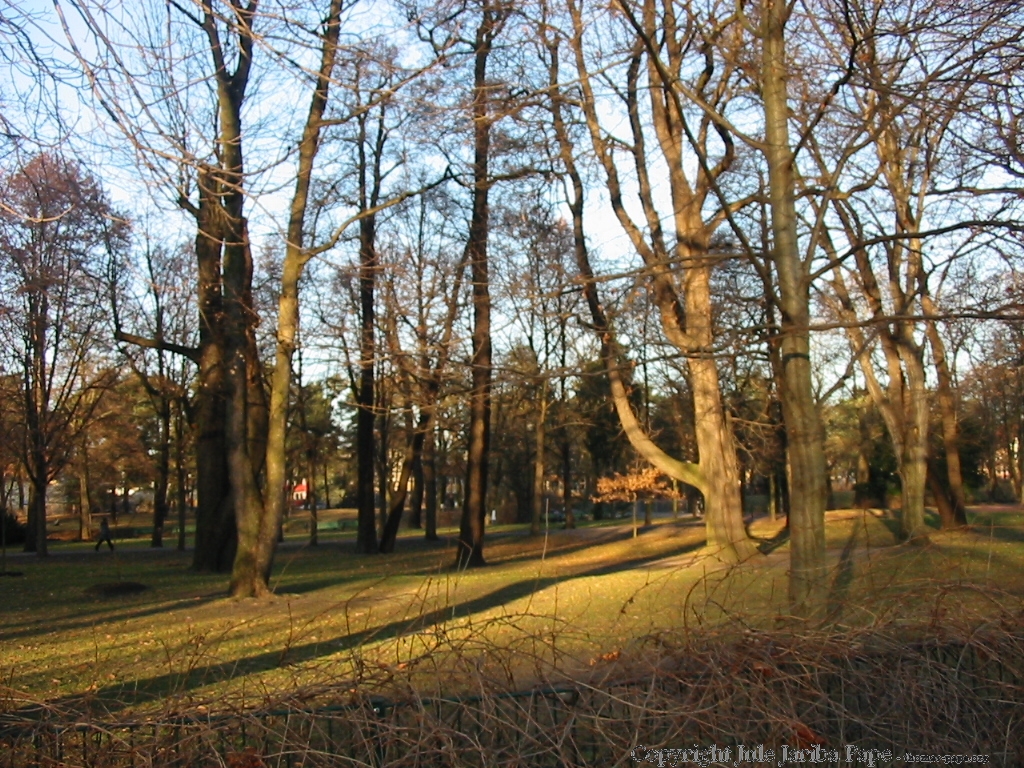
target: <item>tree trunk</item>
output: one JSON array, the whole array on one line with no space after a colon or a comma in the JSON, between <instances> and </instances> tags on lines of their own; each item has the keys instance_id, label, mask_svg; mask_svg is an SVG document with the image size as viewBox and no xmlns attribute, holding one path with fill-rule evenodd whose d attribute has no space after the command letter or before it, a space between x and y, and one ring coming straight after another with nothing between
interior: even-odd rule
<instances>
[{"instance_id":1,"label":"tree trunk","mask_svg":"<svg viewBox=\"0 0 1024 768\"><path fill-rule=\"evenodd\" d=\"M472 111L474 132L473 199L466 254L472 280L473 316L471 378L469 405L469 430L467 450L466 485L456 558L456 567L474 567L484 565L483 546L486 511L490 433L492 367L491 324L491 309L488 256L489 214L491 118L489 114L490 86L487 80L487 64L498 25L497 10L485 2L481 21L476 30L474 49L474 73Z\"/></svg>"},{"instance_id":2,"label":"tree trunk","mask_svg":"<svg viewBox=\"0 0 1024 768\"><path fill-rule=\"evenodd\" d=\"M325 509L331 509L332 505L330 493L330 486L328 470L328 459L325 454L321 466L323 471L322 474L323 485L322 485L325 501Z\"/></svg>"},{"instance_id":3,"label":"tree trunk","mask_svg":"<svg viewBox=\"0 0 1024 768\"><path fill-rule=\"evenodd\" d=\"M317 498L313 476L311 475L307 482L307 501L310 514L309 546L318 546L318 517Z\"/></svg>"},{"instance_id":4,"label":"tree trunk","mask_svg":"<svg viewBox=\"0 0 1024 768\"><path fill-rule=\"evenodd\" d=\"M186 550L187 498L184 446L184 415L180 401L177 405L175 417L175 482L178 525L177 550L182 551Z\"/></svg>"},{"instance_id":5,"label":"tree trunk","mask_svg":"<svg viewBox=\"0 0 1024 768\"><path fill-rule=\"evenodd\" d=\"M198 273L199 346L195 422L196 446L196 524L193 569L201 571L223 572L231 567L235 550L235 523L231 499L231 489L226 458L225 425L226 413L223 336L222 238L215 184L211 170L201 170L199 177L199 201L195 245Z\"/></svg>"},{"instance_id":6,"label":"tree trunk","mask_svg":"<svg viewBox=\"0 0 1024 768\"><path fill-rule=\"evenodd\" d=\"M230 412L229 427L235 418L245 416L247 433L245 452L228 453L238 459L231 469L242 474L236 513L239 517L239 549L233 573L232 595L262 595L268 588L277 542L281 538L286 500L286 447L287 417L292 381L292 362L299 323L299 281L310 256L304 249L305 218L315 156L318 151L322 117L326 107L340 26L341 0L332 0L324 28L320 68L300 143L295 191L291 203L278 309L277 338L269 404L266 399L256 344L252 305L252 263L247 226L242 213L241 134L234 134L233 161L227 165L234 172L237 167L237 185L225 198L229 225L238 225L238 252L246 271L243 280L238 284L240 304L228 304L228 317L238 322L229 326L234 333L245 332L246 414L234 409ZM315 541L316 521L315 474L308 474L306 492L312 508L312 535ZM234 255L233 247L225 246L225 285L234 292L235 283L229 280L229 257ZM266 471L266 495L260 493L259 476ZM231 117L237 119L240 98L232 104ZM244 318L233 315L235 308L245 311ZM240 362L236 349L232 364Z\"/></svg>"},{"instance_id":7,"label":"tree trunk","mask_svg":"<svg viewBox=\"0 0 1024 768\"><path fill-rule=\"evenodd\" d=\"M170 474L171 423L170 403L167 397L161 394L159 400L160 443L157 460L157 476L154 488L153 527L151 546L160 549L163 545L163 535L165 523L168 516L168 493Z\"/></svg>"},{"instance_id":8,"label":"tree trunk","mask_svg":"<svg viewBox=\"0 0 1024 768\"><path fill-rule=\"evenodd\" d=\"M375 503L375 471L376 454L374 406L375 402L375 391L374 293L377 257L374 241L375 235L375 223L371 217L360 221L359 275L360 293L360 330L359 386L357 398L357 435L356 439L358 524L356 544L357 551L366 554L376 553L378 549Z\"/></svg>"},{"instance_id":9,"label":"tree trunk","mask_svg":"<svg viewBox=\"0 0 1024 768\"><path fill-rule=\"evenodd\" d=\"M221 187L219 191L223 224L223 258L224 362L227 397L225 427L225 446L237 534L237 547L232 568L230 594L235 597L262 596L269 589L260 568L261 530L265 507L257 476L265 459L254 455L253 446L265 444L265 435L253 434L255 411L261 405L252 399L252 389L259 362L253 358L253 324L255 316L251 301L252 266L247 224L244 214L245 186L241 113L252 55L251 12L256 8L253 2L245 13L239 12L235 23L240 51L236 72L232 76L218 62L217 85ZM212 51L220 51L220 45L212 13L208 9L206 29Z\"/></svg>"},{"instance_id":10,"label":"tree trunk","mask_svg":"<svg viewBox=\"0 0 1024 768\"><path fill-rule=\"evenodd\" d=\"M668 455L654 443L633 412L621 373L617 343L597 293L583 226L584 191L562 110L564 99L559 89L557 42L549 43L549 84L552 90L552 115L562 161L571 182L574 250L593 324L601 340L602 356L609 378L614 404L627 439L641 456L665 474L700 489L706 500L708 542L721 558L732 561L743 559L757 550L744 529L739 488L739 473L732 433L726 421L714 358L710 284L711 265L707 258L707 245L714 230L701 219L702 193L684 176L682 116L673 98L675 82L681 63L672 42L666 44L670 59L667 64L660 59L658 24L652 3L643 4L643 43L646 48L651 114L661 152L667 161L674 215L675 236L669 246L657 216L643 140L646 128L640 118L641 54L635 50L624 95L627 100L638 189L646 219L646 230L634 221L623 202L623 192L612 144L603 132L594 100L582 44L584 24L578 7L572 8L574 51L591 142L605 172L606 185L617 220L646 265L650 295L658 309L663 331L670 342L687 358L694 382L699 464L680 461ZM675 29L664 36L674 37Z\"/></svg>"},{"instance_id":11,"label":"tree trunk","mask_svg":"<svg viewBox=\"0 0 1024 768\"><path fill-rule=\"evenodd\" d=\"M924 498L927 479L928 435L929 407L921 349L913 340L908 329L904 329L900 345L900 350L906 375L906 385L904 389L904 416L905 432L899 470L901 481L901 534L905 540L927 540L928 528L925 522L925 511Z\"/></svg>"},{"instance_id":12,"label":"tree trunk","mask_svg":"<svg viewBox=\"0 0 1024 768\"><path fill-rule=\"evenodd\" d=\"M545 429L548 406L547 395L548 381L546 377L541 383L534 435L534 473L532 491L531 527L530 531L531 535L539 535L541 527L541 518L544 506L545 452Z\"/></svg>"},{"instance_id":13,"label":"tree trunk","mask_svg":"<svg viewBox=\"0 0 1024 768\"><path fill-rule=\"evenodd\" d=\"M33 490L31 500L31 517L35 524L34 529L30 526L27 532L26 538L35 538L35 553L42 558L48 556L46 511L47 505L47 481L40 483L33 479ZM45 464L43 469L45 474Z\"/></svg>"},{"instance_id":14,"label":"tree trunk","mask_svg":"<svg viewBox=\"0 0 1024 768\"><path fill-rule=\"evenodd\" d=\"M794 161L789 142L785 44L786 2L769 2L762 9L762 94L765 116L765 152L769 174L773 260L777 276L781 316L780 349L781 372L779 392L788 441L791 556L789 603L792 615L813 620L824 616L828 589L824 523L826 470L823 431L813 392L810 352L810 276L800 254L796 227Z\"/></svg>"},{"instance_id":15,"label":"tree trunk","mask_svg":"<svg viewBox=\"0 0 1024 768\"><path fill-rule=\"evenodd\" d=\"M702 491L705 501L705 523L708 545L719 552L719 556L729 561L739 561L752 555L756 550L756 546L746 533L742 515L743 510L737 458L733 435L724 413L719 385L717 367L714 359L694 358L689 361L695 413L699 414L695 426L701 472L705 478L712 479Z\"/></svg>"},{"instance_id":16,"label":"tree trunk","mask_svg":"<svg viewBox=\"0 0 1024 768\"><path fill-rule=\"evenodd\" d=\"M232 568L230 594L235 597L260 597L269 590L261 561L261 551L268 547L264 529L265 506L257 475L258 462L250 452L257 437L250 435L250 355L249 330L252 308L248 301L248 282L251 277L251 266L241 211L242 196L226 195L232 205L233 213L224 250L225 327L226 377L228 385L228 396L226 420L226 451L231 482L237 533L237 548ZM277 536L274 529L269 547Z\"/></svg>"},{"instance_id":17,"label":"tree trunk","mask_svg":"<svg viewBox=\"0 0 1024 768\"><path fill-rule=\"evenodd\" d=\"M565 519L565 527L568 529L575 529L576 525L573 504L573 499L571 479L571 446L566 432L561 445L562 473L563 508Z\"/></svg>"},{"instance_id":18,"label":"tree trunk","mask_svg":"<svg viewBox=\"0 0 1024 768\"><path fill-rule=\"evenodd\" d=\"M391 498L390 477L391 473L390 452L390 412L391 400L390 393L385 393L382 386L378 388L376 408L378 412L377 423L377 436L375 464L377 489L376 495L378 523L375 529L379 551L379 540L387 523Z\"/></svg>"},{"instance_id":19,"label":"tree trunk","mask_svg":"<svg viewBox=\"0 0 1024 768\"><path fill-rule=\"evenodd\" d=\"M928 320L925 325L937 376L937 397L941 421L949 494L952 506L950 516L941 515L943 529L967 525L966 505L959 448L959 432L952 378L946 356L945 347L934 320ZM922 298L922 305L926 313L934 314L935 306L926 293Z\"/></svg>"},{"instance_id":20,"label":"tree trunk","mask_svg":"<svg viewBox=\"0 0 1024 768\"><path fill-rule=\"evenodd\" d=\"M409 527L415 529L423 529L422 516L424 485L423 452L421 451L419 456L417 456L413 463L412 473L413 489L410 497L409 506Z\"/></svg>"},{"instance_id":21,"label":"tree trunk","mask_svg":"<svg viewBox=\"0 0 1024 768\"><path fill-rule=\"evenodd\" d=\"M955 512L955 505L948 487L945 482L946 476L936 461L929 459L927 469L927 487L933 498L941 521L942 529L957 527Z\"/></svg>"},{"instance_id":22,"label":"tree trunk","mask_svg":"<svg viewBox=\"0 0 1024 768\"><path fill-rule=\"evenodd\" d=\"M438 540L437 529L438 489L437 484L435 430L431 428L425 437L423 456L423 464L425 507L425 538L430 541Z\"/></svg>"},{"instance_id":23,"label":"tree trunk","mask_svg":"<svg viewBox=\"0 0 1024 768\"><path fill-rule=\"evenodd\" d=\"M408 485L413 473L414 466L421 456L427 432L431 429L431 416L427 413L423 413L420 417L415 431L404 456L397 487L393 492L381 538L380 553L389 553L393 552L402 514L408 494Z\"/></svg>"},{"instance_id":24,"label":"tree trunk","mask_svg":"<svg viewBox=\"0 0 1024 768\"><path fill-rule=\"evenodd\" d=\"M78 474L79 484L79 541L89 541L91 537L91 492L87 448L83 440L83 452L81 457L81 467Z\"/></svg>"}]
</instances>

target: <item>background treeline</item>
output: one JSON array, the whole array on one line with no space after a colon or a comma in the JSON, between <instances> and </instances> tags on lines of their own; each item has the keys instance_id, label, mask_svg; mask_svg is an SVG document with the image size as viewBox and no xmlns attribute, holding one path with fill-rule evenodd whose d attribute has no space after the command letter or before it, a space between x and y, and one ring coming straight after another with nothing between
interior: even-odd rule
<instances>
[{"instance_id":1,"label":"background treeline","mask_svg":"<svg viewBox=\"0 0 1024 768\"><path fill-rule=\"evenodd\" d=\"M727 560L755 551L743 525L744 494L757 493L790 517L792 611L813 616L824 605L824 511L829 500L898 507L904 537L926 538L925 501L937 506L944 526L962 525L972 499L1021 500L1024 473L1020 314L1022 10L1018 4L812 0L790 3L657 0L395 3L204 0L68 4L58 0L51 9L4 5L0 225L4 502L28 511L26 547L45 555L47 498L77 508L83 537L92 512L107 511L132 488L151 488L157 547L167 520L195 505L195 568L230 570L233 595L263 593L292 488L304 479L312 503L357 507L359 552L391 552L402 517L434 538L443 508L459 507L459 564L483 564L485 518L532 522L555 507L571 527L601 478L656 466L705 518L709 543Z\"/></svg>"}]
</instances>

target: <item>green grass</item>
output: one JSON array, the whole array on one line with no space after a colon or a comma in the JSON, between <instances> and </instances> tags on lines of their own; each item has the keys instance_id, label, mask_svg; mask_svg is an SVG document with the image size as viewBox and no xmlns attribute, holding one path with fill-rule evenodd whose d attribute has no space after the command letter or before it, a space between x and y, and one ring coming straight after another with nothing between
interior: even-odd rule
<instances>
[{"instance_id":1,"label":"green grass","mask_svg":"<svg viewBox=\"0 0 1024 768\"><path fill-rule=\"evenodd\" d=\"M725 566L703 548L703 526L686 520L661 522L634 538L627 522L615 521L533 538L514 526L496 526L488 530L488 568L453 573L454 548L449 539L429 544L418 534L404 533L393 556L354 555L351 532L321 531L320 547L305 547L306 534L295 530L277 556L270 600L232 600L224 597L225 575L192 573L189 553L150 550L145 539L119 543L116 552L94 552L90 544L54 544L51 558L13 557L8 566L24 576L0 580L0 710L22 708L32 702L100 707L114 711L143 710L171 699L182 705L256 704L303 692L408 685L451 693L481 673L512 687L593 672L611 658L642 654L650 642L683 632L776 627L786 613L788 543L740 565ZM827 539L832 572L829 603L831 620L842 625L868 625L885 621L927 622L952 615L976 620L1016 606L1024 592L1024 514L1003 509L974 511L968 531L936 532L927 545L897 545L892 518L859 511L828 513ZM103 598L90 588L125 582L144 583L147 591ZM763 518L752 526L752 534L769 540L780 532Z\"/></svg>"}]
</instances>

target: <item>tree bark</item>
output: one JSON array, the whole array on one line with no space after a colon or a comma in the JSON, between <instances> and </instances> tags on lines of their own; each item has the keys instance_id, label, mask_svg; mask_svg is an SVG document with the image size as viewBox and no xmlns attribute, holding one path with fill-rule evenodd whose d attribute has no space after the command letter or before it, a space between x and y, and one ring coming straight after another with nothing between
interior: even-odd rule
<instances>
[{"instance_id":1,"label":"tree bark","mask_svg":"<svg viewBox=\"0 0 1024 768\"><path fill-rule=\"evenodd\" d=\"M160 427L160 442L157 459L157 475L154 488L153 527L151 546L155 548L163 547L163 532L169 509L168 498L168 492L170 476L171 411L169 399L164 393L158 397L158 419Z\"/></svg>"},{"instance_id":2,"label":"tree bark","mask_svg":"<svg viewBox=\"0 0 1024 768\"><path fill-rule=\"evenodd\" d=\"M89 541L91 537L91 489L88 452L86 441L83 440L78 477L79 481L79 541Z\"/></svg>"},{"instance_id":3,"label":"tree bark","mask_svg":"<svg viewBox=\"0 0 1024 768\"><path fill-rule=\"evenodd\" d=\"M924 500L927 476L929 407L921 349L912 338L910 331L905 329L901 349L907 381L904 390L904 403L906 431L899 471L901 479L901 534L905 540L927 540L928 529L925 522L925 507Z\"/></svg>"},{"instance_id":4,"label":"tree bark","mask_svg":"<svg viewBox=\"0 0 1024 768\"><path fill-rule=\"evenodd\" d=\"M532 488L531 525L530 531L531 535L539 535L541 528L541 519L544 509L545 450L546 424L548 405L547 391L548 387L548 381L545 377L541 383L538 399L538 407L535 415L536 421L534 432L534 472Z\"/></svg>"},{"instance_id":5,"label":"tree bark","mask_svg":"<svg viewBox=\"0 0 1024 768\"><path fill-rule=\"evenodd\" d=\"M940 415L948 485L951 507L949 516L941 515L943 529L967 526L966 506L959 447L959 431L952 377L946 356L944 343L934 320L927 320L925 326L935 368L937 380L937 397ZM934 304L928 293L922 295L922 307L927 314L935 314Z\"/></svg>"},{"instance_id":6,"label":"tree bark","mask_svg":"<svg viewBox=\"0 0 1024 768\"><path fill-rule=\"evenodd\" d=\"M34 552L41 557L48 557L46 512L47 506L47 482L38 483L33 476L29 526L25 539L34 539Z\"/></svg>"},{"instance_id":7,"label":"tree bark","mask_svg":"<svg viewBox=\"0 0 1024 768\"><path fill-rule=\"evenodd\" d=\"M427 432L432 428L431 414L422 412L411 440L408 445L404 456L397 487L392 494L386 519L383 529L379 549L381 553L389 553L393 552L402 514L408 494L408 487L416 462L420 459Z\"/></svg>"},{"instance_id":8,"label":"tree bark","mask_svg":"<svg viewBox=\"0 0 1024 768\"><path fill-rule=\"evenodd\" d=\"M287 415L292 381L292 361L299 321L299 281L310 256L304 246L304 227L314 161L317 154L340 31L341 0L332 0L328 16L324 21L320 68L300 144L296 185L291 204L278 310L277 341L268 405L265 399L255 340L251 293L252 265L246 221L242 215L242 162L238 112L245 83L236 77L235 101L221 100L222 123L232 138L230 152L225 152L226 166L236 182L224 198L229 228L236 233L238 247L226 243L224 266L228 324L229 371L234 395L228 417L229 457L233 478L239 477L236 493L239 545L233 571L231 593L236 596L258 596L266 592L282 527L286 497L286 448ZM261 494L259 475L266 471L266 492ZM312 475L307 480L311 491L315 479ZM251 55L251 37L244 38L247 44Z\"/></svg>"},{"instance_id":9,"label":"tree bark","mask_svg":"<svg viewBox=\"0 0 1024 768\"><path fill-rule=\"evenodd\" d=\"M409 527L415 529L423 529L422 515L424 490L423 454L422 450L413 462L412 475L413 489L410 496L409 505Z\"/></svg>"},{"instance_id":10,"label":"tree bark","mask_svg":"<svg viewBox=\"0 0 1024 768\"><path fill-rule=\"evenodd\" d=\"M429 542L438 540L437 526L438 492L437 486L435 432L433 426L425 437L423 456L423 478L425 502L425 537Z\"/></svg>"},{"instance_id":11,"label":"tree bark","mask_svg":"<svg viewBox=\"0 0 1024 768\"><path fill-rule=\"evenodd\" d=\"M779 391L788 442L791 557L789 604L793 616L814 620L824 617L828 592L824 524L826 470L823 429L813 393L810 353L810 274L800 255L795 204L794 160L789 142L785 45L786 3L781 0L767 0L762 9L762 96L764 105L766 157L769 171L769 194L771 207L772 257L778 280L781 327L779 346L781 369Z\"/></svg>"},{"instance_id":12,"label":"tree bark","mask_svg":"<svg viewBox=\"0 0 1024 768\"><path fill-rule=\"evenodd\" d=\"M175 423L175 487L178 524L177 551L185 551L187 540L186 532L187 516L187 497L185 463L184 428L184 417L182 404L179 400L176 404Z\"/></svg>"},{"instance_id":13,"label":"tree bark","mask_svg":"<svg viewBox=\"0 0 1024 768\"><path fill-rule=\"evenodd\" d=\"M216 186L212 169L201 169L199 175L199 203L196 210L197 226L195 249L198 272L199 344L198 361L198 376L195 411L196 457L196 525L193 569L200 571L224 572L230 568L235 553L235 524L231 499L231 488L226 458L225 428L226 410L226 387L224 377L224 328L222 272L222 236Z\"/></svg>"},{"instance_id":14,"label":"tree bark","mask_svg":"<svg viewBox=\"0 0 1024 768\"><path fill-rule=\"evenodd\" d=\"M357 428L356 447L357 469L357 504L358 524L356 544L357 551L366 554L372 554L378 551L375 499L375 469L376 455L375 426L375 389L374 294L377 257L374 241L375 235L375 223L371 217L361 221L359 238L360 332L359 384L357 398Z\"/></svg>"},{"instance_id":15,"label":"tree bark","mask_svg":"<svg viewBox=\"0 0 1024 768\"><path fill-rule=\"evenodd\" d=\"M466 260L470 267L473 309L471 388L469 400L469 428L466 463L466 485L455 564L458 568L484 566L483 546L486 511L490 437L492 358L488 249L489 229L489 192L491 183L489 167L492 119L489 108L489 85L487 81L487 66L494 39L501 24L500 12L488 0L483 6L481 20L476 29L474 44L474 72L472 110L474 134L474 150L472 208L466 251Z\"/></svg>"}]
</instances>

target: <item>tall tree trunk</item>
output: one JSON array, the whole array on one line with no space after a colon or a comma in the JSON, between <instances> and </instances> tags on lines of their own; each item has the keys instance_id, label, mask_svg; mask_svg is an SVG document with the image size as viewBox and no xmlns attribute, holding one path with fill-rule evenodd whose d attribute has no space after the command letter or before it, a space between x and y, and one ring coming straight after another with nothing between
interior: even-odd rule
<instances>
[{"instance_id":1,"label":"tall tree trunk","mask_svg":"<svg viewBox=\"0 0 1024 768\"><path fill-rule=\"evenodd\" d=\"M184 415L181 401L176 404L175 421L175 498L178 524L177 551L185 551L187 540L186 532L187 516L187 497L185 463L184 428Z\"/></svg>"},{"instance_id":2,"label":"tall tree trunk","mask_svg":"<svg viewBox=\"0 0 1024 768\"><path fill-rule=\"evenodd\" d=\"M436 461L435 431L432 426L425 437L422 461L425 504L425 538L430 541L438 540L437 527L438 492L437 484Z\"/></svg>"},{"instance_id":3,"label":"tall tree trunk","mask_svg":"<svg viewBox=\"0 0 1024 768\"><path fill-rule=\"evenodd\" d=\"M927 487L932 495L941 521L941 525L944 529L958 527L955 520L954 503L945 481L946 477L936 461L929 459L927 470Z\"/></svg>"},{"instance_id":4,"label":"tall tree trunk","mask_svg":"<svg viewBox=\"0 0 1024 768\"><path fill-rule=\"evenodd\" d=\"M80 468L78 473L79 487L79 541L89 541L91 537L91 489L87 441L83 439Z\"/></svg>"},{"instance_id":5,"label":"tall tree trunk","mask_svg":"<svg viewBox=\"0 0 1024 768\"><path fill-rule=\"evenodd\" d=\"M157 460L157 475L154 488L153 527L151 546L156 548L163 547L163 532L169 509L168 498L168 491L170 476L171 420L169 399L164 395L160 395L158 401L159 407L160 443Z\"/></svg>"},{"instance_id":6,"label":"tall tree trunk","mask_svg":"<svg viewBox=\"0 0 1024 768\"><path fill-rule=\"evenodd\" d=\"M29 313L28 328L31 341L27 361L23 393L26 422L25 446L27 450L24 458L32 489L24 549L28 552L34 552L40 557L47 557L46 514L46 496L50 473L49 458L47 453L45 428L49 409L49 396L46 335L47 325L46 295L43 291L38 301L42 304Z\"/></svg>"},{"instance_id":7,"label":"tall tree trunk","mask_svg":"<svg viewBox=\"0 0 1024 768\"><path fill-rule=\"evenodd\" d=\"M377 444L375 461L377 490L376 494L378 522L374 532L377 539L379 552L379 540L387 523L391 496L390 479L391 464L390 459L390 417L391 393L383 392L383 387L379 387L376 406L378 413L377 420Z\"/></svg>"},{"instance_id":8,"label":"tall tree trunk","mask_svg":"<svg viewBox=\"0 0 1024 768\"><path fill-rule=\"evenodd\" d=\"M47 507L47 481L40 483L33 478L30 515L30 523L26 538L34 538L35 553L41 557L48 556L46 511ZM31 525L34 521L34 530Z\"/></svg>"},{"instance_id":9,"label":"tall tree trunk","mask_svg":"<svg viewBox=\"0 0 1024 768\"><path fill-rule=\"evenodd\" d=\"M258 466L262 462L251 454L254 441L262 442L250 432L251 349L249 339L252 308L248 300L248 290L252 267L246 238L246 229L241 211L242 199L233 193L225 196L229 215L229 223L224 252L224 273L226 378L228 385L226 424L226 449L232 488L237 534L237 548L233 564L230 592L233 597L257 597L266 593L268 588L261 561L261 551L267 546L264 536L264 501L257 476ZM242 178L239 159L237 178ZM276 530L271 536L276 539Z\"/></svg>"},{"instance_id":10,"label":"tall tree trunk","mask_svg":"<svg viewBox=\"0 0 1024 768\"><path fill-rule=\"evenodd\" d=\"M534 471L532 491L531 527L531 535L539 535L541 527L541 518L544 508L545 453L546 419L548 407L547 391L548 387L548 379L543 378L538 399L537 419L534 432Z\"/></svg>"},{"instance_id":11,"label":"tall tree trunk","mask_svg":"<svg viewBox=\"0 0 1024 768\"><path fill-rule=\"evenodd\" d=\"M937 384L937 397L940 415L948 484L948 491L952 505L950 516L941 516L943 528L959 527L967 524L966 505L959 447L959 432L952 378L945 352L945 346L934 320L927 320L925 326L936 372ZM923 294L922 299L922 306L926 313L935 314L934 304L928 294Z\"/></svg>"},{"instance_id":12,"label":"tall tree trunk","mask_svg":"<svg viewBox=\"0 0 1024 768\"><path fill-rule=\"evenodd\" d=\"M469 404L469 429L466 464L466 485L456 558L457 567L472 567L484 565L483 546L486 511L490 433L492 365L491 322L491 303L489 290L488 240L489 236L489 192L491 184L489 169L492 118L489 113L490 88L487 79L487 63L499 25L498 10L489 2L485 2L481 21L476 30L474 45L474 73L472 110L474 134L474 152L472 208L466 251L472 281L473 315L471 381Z\"/></svg>"},{"instance_id":13,"label":"tall tree trunk","mask_svg":"<svg viewBox=\"0 0 1024 768\"><path fill-rule=\"evenodd\" d=\"M683 66L672 7L666 4L660 18L653 2L644 2L642 22L623 8L638 34L623 92L631 129L631 153L645 220L641 226L627 210L614 148L602 128L583 51L583 21L579 5L573 5L573 45L591 144L603 168L611 205L621 227L645 262L649 292L659 313L664 336L687 358L694 384L698 464L679 461L658 448L633 412L619 369L621 362L613 332L598 297L583 230L583 186L562 112L564 98L559 89L557 41L548 42L553 121L563 163L572 186L574 249L594 327L601 338L602 352L617 413L630 444L647 461L671 477L699 488L705 497L708 542L723 559L736 561L757 551L744 528L734 438L725 416L714 357L708 246L714 228L702 221L703 204L712 181L704 174L694 184L685 174L683 116L674 88ZM668 172L675 234L670 241L658 216L645 141L647 129L640 106L645 93L650 99L651 120ZM645 51L649 89L641 83ZM731 163L731 151L719 165L719 173Z\"/></svg>"},{"instance_id":14,"label":"tall tree trunk","mask_svg":"<svg viewBox=\"0 0 1024 768\"><path fill-rule=\"evenodd\" d=\"M573 504L572 481L571 450L571 445L566 431L561 446L562 483L563 501L563 510L565 518L566 529L575 529L576 525Z\"/></svg>"},{"instance_id":15,"label":"tall tree trunk","mask_svg":"<svg viewBox=\"0 0 1024 768\"><path fill-rule=\"evenodd\" d=\"M234 308L246 311L246 325L231 327L233 331L245 331L246 414L231 410L228 425L236 418L245 416L248 435L245 454L237 453L238 465L232 469L242 474L242 486L236 492L245 496L236 507L239 518L239 549L233 573L232 593L236 595L259 595L267 591L277 543L281 535L286 501L286 447L287 415L292 379L291 365L299 323L299 279L311 255L304 247L305 219L314 161L317 154L340 31L341 0L332 0L323 28L320 66L300 144L296 185L291 204L278 310L277 343L268 404L265 398L255 339L251 291L252 265L247 228L242 212L240 194L224 196L230 222L240 224L240 255L248 272L240 285L239 304L229 306L229 319ZM235 189L240 193L242 179L240 132L231 148L237 152L227 167L238 174ZM314 485L316 477L311 473L307 480L313 514L314 536L316 522ZM234 251L225 246L225 284L229 287L229 255ZM266 496L261 495L258 478L264 470L266 474ZM228 115L236 118L240 97L233 106ZM237 351L232 363L238 361Z\"/></svg>"},{"instance_id":16,"label":"tall tree trunk","mask_svg":"<svg viewBox=\"0 0 1024 768\"><path fill-rule=\"evenodd\" d=\"M717 367L713 359L694 358L689 361L695 411L697 415L695 427L701 472L706 479L715 478L709 485L701 489L705 499L705 523L708 545L720 551L727 560L740 560L750 556L757 549L747 535L742 516L742 503L737 456L732 431L726 420L721 397Z\"/></svg>"},{"instance_id":17,"label":"tall tree trunk","mask_svg":"<svg viewBox=\"0 0 1024 768\"><path fill-rule=\"evenodd\" d=\"M310 514L310 525L309 538L308 542L310 546L318 546L318 503L317 494L315 488L315 475L311 472L307 481L307 504ZM307 471L312 470L315 472L315 468L307 464Z\"/></svg>"},{"instance_id":18,"label":"tall tree trunk","mask_svg":"<svg viewBox=\"0 0 1024 768\"><path fill-rule=\"evenodd\" d=\"M765 116L765 152L768 165L773 245L772 259L777 273L781 322L779 349L782 370L779 392L788 440L791 556L789 602L792 615L814 620L823 616L827 604L828 572L825 547L824 514L826 497L823 429L813 393L810 351L810 274L800 255L795 204L794 160L789 141L785 26L789 6L779 0L770 0L762 9L762 94Z\"/></svg>"},{"instance_id":19,"label":"tall tree trunk","mask_svg":"<svg viewBox=\"0 0 1024 768\"><path fill-rule=\"evenodd\" d=\"M402 514L408 495L408 486L415 465L420 459L427 433L432 429L432 419L429 411L420 414L415 430L407 447L401 468L398 483L392 495L389 505L388 512L381 536L380 553L389 553L393 552Z\"/></svg>"},{"instance_id":20,"label":"tall tree trunk","mask_svg":"<svg viewBox=\"0 0 1024 768\"><path fill-rule=\"evenodd\" d=\"M359 251L360 319L359 387L357 397L357 435L356 439L358 524L356 544L357 551L366 554L376 553L378 549L375 503L375 472L376 454L374 405L375 395L374 289L377 266L377 255L375 247L375 222L371 216L360 221Z\"/></svg>"},{"instance_id":21,"label":"tall tree trunk","mask_svg":"<svg viewBox=\"0 0 1024 768\"><path fill-rule=\"evenodd\" d=\"M328 457L325 455L321 464L322 472L322 478L323 482L322 486L324 494L325 504L325 509L331 509L332 505L330 493L330 484L328 470Z\"/></svg>"},{"instance_id":22,"label":"tall tree trunk","mask_svg":"<svg viewBox=\"0 0 1024 768\"><path fill-rule=\"evenodd\" d=\"M202 169L199 175L199 204L196 210L197 230L195 249L198 272L199 347L195 414L196 454L196 524L193 566L194 570L222 572L231 568L236 546L235 524L226 456L225 428L226 410L224 367L224 324L221 263L223 239L215 181L212 170Z\"/></svg>"},{"instance_id":23,"label":"tall tree trunk","mask_svg":"<svg viewBox=\"0 0 1024 768\"><path fill-rule=\"evenodd\" d=\"M245 193L241 114L252 60L253 40L250 24L256 3L252 2L232 20L240 49L236 71L232 74L226 71L214 15L207 8L204 25L217 68L216 78L219 122L220 200L223 217L223 247L222 270L223 285L225 382L227 390L225 444L237 533L237 547L232 568L230 592L234 597L260 596L269 589L260 569L261 525L265 510L257 476L264 459L253 455L253 445L264 444L265 436L253 434L254 409L261 405L251 399L254 373L259 367L253 357L253 327L255 314L251 302L252 266L247 224L244 213Z\"/></svg>"},{"instance_id":24,"label":"tall tree trunk","mask_svg":"<svg viewBox=\"0 0 1024 768\"><path fill-rule=\"evenodd\" d=\"M921 349L912 338L910 331L906 329L900 347L906 373L906 385L904 389L904 423L906 427L899 467L901 482L901 534L905 540L926 540L928 531L925 521L925 509L924 500L927 478L928 432L929 409Z\"/></svg>"},{"instance_id":25,"label":"tall tree trunk","mask_svg":"<svg viewBox=\"0 0 1024 768\"><path fill-rule=\"evenodd\" d=\"M413 488L410 496L409 505L409 527L415 529L423 529L422 517L424 490L424 481L423 456L421 451L419 456L414 460L412 470L412 476Z\"/></svg>"}]
</instances>

